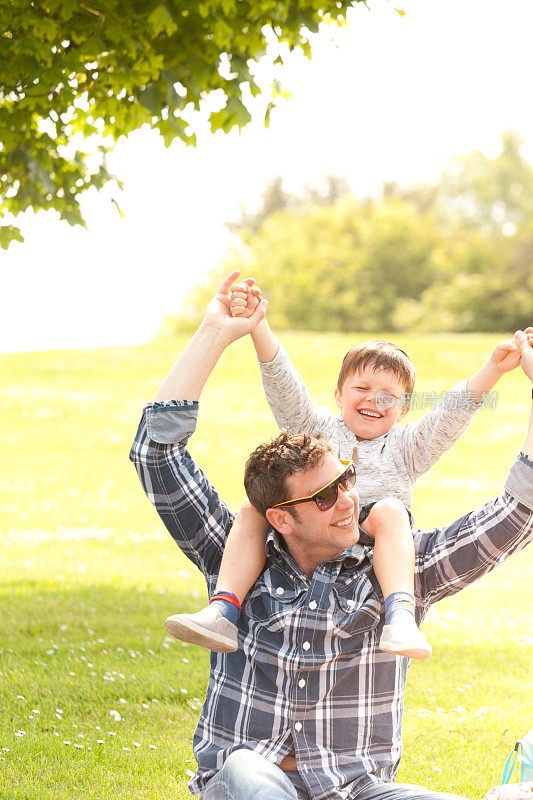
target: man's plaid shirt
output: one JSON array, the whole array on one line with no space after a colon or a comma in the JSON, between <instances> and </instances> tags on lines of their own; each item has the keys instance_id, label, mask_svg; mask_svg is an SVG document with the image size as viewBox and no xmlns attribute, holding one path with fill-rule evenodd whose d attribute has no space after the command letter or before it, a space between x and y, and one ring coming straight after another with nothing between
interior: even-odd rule
<instances>
[{"instance_id":1,"label":"man's plaid shirt","mask_svg":"<svg viewBox=\"0 0 533 800\"><path fill-rule=\"evenodd\" d=\"M384 622L382 596L372 568L372 547L356 543L335 559L319 566L310 580L283 548L280 536L271 530L267 542L267 566L245 600L239 623L239 650L229 655L213 653L207 693L194 738L194 750L199 766L188 788L196 794L219 769L232 751L245 746L277 764L294 748L299 772L313 800L349 800L368 784L395 779L401 755L401 729L408 660L382 652L377 647ZM214 589L226 538L234 517L184 446L196 425L198 402L172 401L147 405L130 453L144 489L176 543L204 574L210 594ZM415 532L417 619L421 622L430 604L461 589L525 546L533 534L533 463L521 454L511 468L503 494L449 526Z\"/></svg>"}]
</instances>

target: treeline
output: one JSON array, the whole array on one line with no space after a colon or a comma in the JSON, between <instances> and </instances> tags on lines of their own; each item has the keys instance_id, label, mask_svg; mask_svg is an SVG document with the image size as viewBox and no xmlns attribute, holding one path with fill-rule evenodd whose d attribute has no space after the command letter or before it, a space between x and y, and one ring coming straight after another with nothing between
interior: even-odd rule
<instances>
[{"instance_id":1,"label":"treeline","mask_svg":"<svg viewBox=\"0 0 533 800\"><path fill-rule=\"evenodd\" d=\"M270 301L269 318L275 328L341 331L512 331L533 322L533 166L522 155L522 139L513 132L503 134L501 153L493 159L477 151L451 161L436 184L404 188L394 184L385 185L380 199L356 200L342 178L329 178L325 191L308 190L299 198L284 193L280 178L267 187L261 209L255 214L245 214L231 226L241 242L206 285L194 289L186 301L187 314L169 317L164 324L164 334L196 324L222 272L239 267L245 276L253 275Z\"/></svg>"}]
</instances>

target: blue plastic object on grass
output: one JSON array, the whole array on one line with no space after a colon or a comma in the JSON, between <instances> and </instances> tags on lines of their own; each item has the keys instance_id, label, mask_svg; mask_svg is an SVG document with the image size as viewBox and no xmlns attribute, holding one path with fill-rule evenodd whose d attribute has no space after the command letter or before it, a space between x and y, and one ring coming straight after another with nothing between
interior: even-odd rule
<instances>
[{"instance_id":1,"label":"blue plastic object on grass","mask_svg":"<svg viewBox=\"0 0 533 800\"><path fill-rule=\"evenodd\" d=\"M506 762L503 773L501 784L503 785L509 783L515 766L518 755L520 753L519 759L520 769L520 782L533 781L533 728L520 740L517 741Z\"/></svg>"}]
</instances>

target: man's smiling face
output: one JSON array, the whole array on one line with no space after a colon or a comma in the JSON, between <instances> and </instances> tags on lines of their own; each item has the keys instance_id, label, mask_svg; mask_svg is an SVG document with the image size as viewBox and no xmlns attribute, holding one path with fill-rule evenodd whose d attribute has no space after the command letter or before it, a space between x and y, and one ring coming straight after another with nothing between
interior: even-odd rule
<instances>
[{"instance_id":1,"label":"man's smiling face","mask_svg":"<svg viewBox=\"0 0 533 800\"><path fill-rule=\"evenodd\" d=\"M291 554L307 573L312 572L316 565L337 557L342 551L356 543L359 537L358 518L359 508L358 495L355 488L347 491L339 487L336 503L329 509L321 512L314 501L305 502L282 512L286 527L275 525L284 536ZM290 499L310 496L336 479L347 468L332 454L328 452L319 464L306 471L299 471L286 479Z\"/></svg>"},{"instance_id":2,"label":"man's smiling face","mask_svg":"<svg viewBox=\"0 0 533 800\"><path fill-rule=\"evenodd\" d=\"M405 388L397 376L389 370L376 370L370 365L347 376L340 390L335 388L335 399L347 427L360 439L374 439L388 432L407 412L408 408L404 408L402 398Z\"/></svg>"}]
</instances>

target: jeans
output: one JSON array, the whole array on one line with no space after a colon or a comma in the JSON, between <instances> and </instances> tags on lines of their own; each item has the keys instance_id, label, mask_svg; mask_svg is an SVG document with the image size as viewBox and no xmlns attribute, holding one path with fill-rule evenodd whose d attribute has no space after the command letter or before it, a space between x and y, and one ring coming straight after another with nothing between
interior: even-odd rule
<instances>
[{"instance_id":1,"label":"jeans","mask_svg":"<svg viewBox=\"0 0 533 800\"><path fill-rule=\"evenodd\" d=\"M262 756L250 750L240 749L230 755L219 772L209 781L200 794L200 800L309 800L309 796L298 772L285 772ZM415 785L394 783L379 783L363 789L357 796L357 800L464 800L455 794L434 792Z\"/></svg>"}]
</instances>

